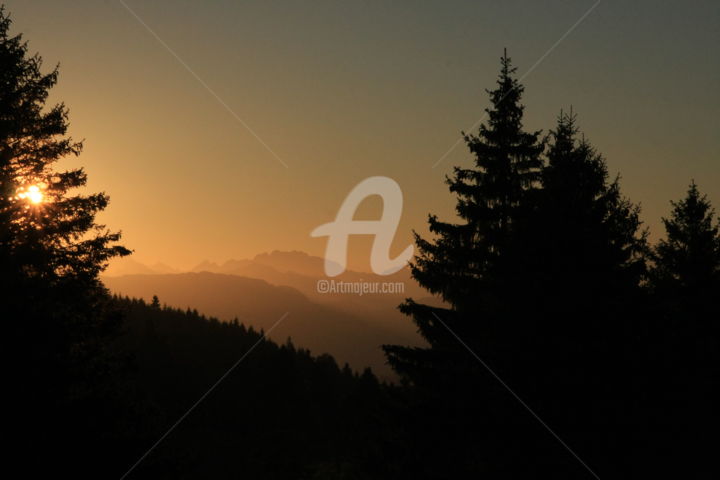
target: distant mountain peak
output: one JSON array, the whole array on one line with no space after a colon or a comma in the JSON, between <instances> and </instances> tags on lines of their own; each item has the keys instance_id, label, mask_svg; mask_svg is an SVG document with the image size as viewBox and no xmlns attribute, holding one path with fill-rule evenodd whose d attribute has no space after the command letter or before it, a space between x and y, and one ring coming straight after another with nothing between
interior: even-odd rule
<instances>
[{"instance_id":1,"label":"distant mountain peak","mask_svg":"<svg viewBox=\"0 0 720 480\"><path fill-rule=\"evenodd\" d=\"M209 260L204 260L190 270L193 272L197 272L206 271L213 272L217 271L221 268L217 263L208 261Z\"/></svg>"},{"instance_id":2,"label":"distant mountain peak","mask_svg":"<svg viewBox=\"0 0 720 480\"><path fill-rule=\"evenodd\" d=\"M122 258L117 258L112 260L109 266L103 275L107 277L113 277L129 275L146 275L161 274L178 273L178 270L165 264L158 262L151 266L149 266L138 261L131 257L126 257Z\"/></svg>"},{"instance_id":3,"label":"distant mountain peak","mask_svg":"<svg viewBox=\"0 0 720 480\"><path fill-rule=\"evenodd\" d=\"M283 258L293 257L300 258L321 258L319 257L314 257L305 252L297 250L285 251L278 250L274 250L271 252L265 252L258 254L254 257L254 260L257 260L270 257Z\"/></svg>"},{"instance_id":4,"label":"distant mountain peak","mask_svg":"<svg viewBox=\"0 0 720 480\"><path fill-rule=\"evenodd\" d=\"M255 256L253 261L260 264L271 267L281 272L290 272L308 276L316 277L325 275L325 259L320 257L309 255L308 253L296 250L290 251L283 251L275 250L269 253L262 253Z\"/></svg>"},{"instance_id":5,"label":"distant mountain peak","mask_svg":"<svg viewBox=\"0 0 720 480\"><path fill-rule=\"evenodd\" d=\"M179 273L179 270L176 269L161 262L157 262L150 267L155 273L160 274L170 274Z\"/></svg>"}]
</instances>

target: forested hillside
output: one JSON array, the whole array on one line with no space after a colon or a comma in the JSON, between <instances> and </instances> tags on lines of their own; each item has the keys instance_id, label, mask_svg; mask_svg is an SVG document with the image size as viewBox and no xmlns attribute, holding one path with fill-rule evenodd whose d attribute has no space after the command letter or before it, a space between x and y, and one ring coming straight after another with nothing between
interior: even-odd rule
<instances>
[{"instance_id":1,"label":"forested hillside","mask_svg":"<svg viewBox=\"0 0 720 480\"><path fill-rule=\"evenodd\" d=\"M193 412L133 474L133 478L155 478L172 474L176 478L239 478L375 478L385 467L372 461L383 454L381 433L393 419L387 417L388 391L369 370L354 373L346 366L339 366L328 354L316 358L290 342L280 345L264 338L262 334L237 322L225 323L199 315L196 311L183 311L145 304L141 301L116 298L115 302L125 315L127 333L119 340L122 348L135 353L128 376L137 380L131 384L147 421L142 424L144 442L133 441L130 449L139 456L240 360L242 360ZM129 467L135 459L131 456L113 463L120 469Z\"/></svg>"}]
</instances>

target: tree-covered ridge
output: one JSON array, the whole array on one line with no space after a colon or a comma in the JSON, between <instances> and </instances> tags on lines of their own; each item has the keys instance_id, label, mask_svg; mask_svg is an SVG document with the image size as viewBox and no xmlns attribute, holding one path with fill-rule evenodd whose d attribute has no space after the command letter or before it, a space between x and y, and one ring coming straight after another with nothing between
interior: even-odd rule
<instances>
[{"instance_id":1,"label":"tree-covered ridge","mask_svg":"<svg viewBox=\"0 0 720 480\"><path fill-rule=\"evenodd\" d=\"M141 434L128 437L128 456L115 460L114 469L128 468L224 374L239 360L244 358L231 373L133 474L133 478L155 478L176 475L186 478L236 478L243 475L252 478L331 478L320 474L347 478L370 478L383 475L388 466L374 463L378 454L382 456L383 429L390 424L383 407L389 399L387 387L379 383L370 370L355 373L346 365L340 368L330 355L313 356L309 351L294 346L289 338L283 346L265 338L263 333L237 322L225 323L190 310L186 311L146 304L141 300L118 298L113 300L124 314L126 333L120 342L124 351L134 352L133 370L137 376L132 385L142 416L134 419Z\"/></svg>"}]
</instances>

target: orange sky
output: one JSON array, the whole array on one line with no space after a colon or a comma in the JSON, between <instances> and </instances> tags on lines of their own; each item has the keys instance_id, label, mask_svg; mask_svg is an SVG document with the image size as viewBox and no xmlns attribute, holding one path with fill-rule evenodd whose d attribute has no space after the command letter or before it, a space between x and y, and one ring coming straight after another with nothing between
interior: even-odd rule
<instances>
[{"instance_id":1,"label":"orange sky","mask_svg":"<svg viewBox=\"0 0 720 480\"><path fill-rule=\"evenodd\" d=\"M108 191L113 201L100 220L123 232L138 261L188 268L204 259L221 261L271 250L301 250L322 256L326 241L308 236L316 226L331 221L349 189L370 175L394 177L404 192L405 208L393 251L395 255L411 242L411 228L423 230L429 211L448 218L454 203L442 180L455 164L470 165L471 158L461 144L436 169L432 166L481 115L488 102L483 89L492 87L504 46L524 75L595 2L447 2L374 4L342 2L251 2L125 2L194 73L189 72L119 1L4 1L13 18L15 32L21 31L49 66L61 62L60 83L52 97L69 105L72 135L86 139L86 150L78 161L88 169L91 189ZM657 235L660 217L669 213L668 200L682 196L691 178L720 206L720 137L717 131L720 102L720 61L716 51L720 40L720 8L717 2L603 2L524 79L527 128L550 129L560 108L574 107L582 129L607 159L612 173L622 172L624 192L643 206L643 217ZM369 241L359 238L351 242L352 268L367 270ZM369 219L378 212L380 199L370 199L359 215ZM248 125L287 166L283 165L244 125Z\"/></svg>"}]
</instances>

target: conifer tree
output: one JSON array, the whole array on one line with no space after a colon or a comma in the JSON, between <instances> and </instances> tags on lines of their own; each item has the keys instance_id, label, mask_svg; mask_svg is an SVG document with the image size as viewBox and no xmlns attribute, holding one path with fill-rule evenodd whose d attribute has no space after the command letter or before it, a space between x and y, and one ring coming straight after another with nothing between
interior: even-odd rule
<instances>
[{"instance_id":1,"label":"conifer tree","mask_svg":"<svg viewBox=\"0 0 720 480\"><path fill-rule=\"evenodd\" d=\"M552 308L574 305L585 308L594 303L592 310L596 312L603 304L612 305L619 301L615 296L630 295L638 289L646 270L645 260L648 250L646 236L639 215L641 210L621 195L619 176L610 182L605 160L584 137L579 138L575 115L561 112L555 130L551 131L546 165L541 173L541 187L536 193L529 229L522 232L524 255L522 259L525 274L535 272L539 294L556 302Z\"/></svg>"},{"instance_id":2,"label":"conifer tree","mask_svg":"<svg viewBox=\"0 0 720 480\"><path fill-rule=\"evenodd\" d=\"M519 431L508 427L506 420L518 417L515 407L497 382L467 350L466 345L494 365L508 338L507 330L513 322L507 322L504 298L508 298L513 287L505 273L512 257L512 239L515 230L527 213L526 199L537 183L541 164L540 155L544 147L539 132L526 133L522 123L524 107L521 103L523 88L515 77L515 70L506 54L501 58L501 68L496 87L488 91L491 105L487 110L487 122L482 124L477 135L463 133L474 160L473 168L455 168L452 176L446 179L450 191L457 196L456 212L459 218L457 223L442 221L433 215L429 216L429 229L435 238L426 240L415 233L418 254L411 265L412 276L421 286L443 301L443 307L417 303L410 298L399 307L401 311L412 318L429 347L383 346L389 363L413 389L405 416L415 418L408 427L413 451L427 460L417 478L446 478L450 471L457 476L466 476L489 470L478 464L492 458L496 464L504 464L509 450L502 445L511 436L518 438ZM438 452L453 452L450 458ZM478 459L477 451L485 452Z\"/></svg>"},{"instance_id":3,"label":"conifer tree","mask_svg":"<svg viewBox=\"0 0 720 480\"><path fill-rule=\"evenodd\" d=\"M678 202L671 202L673 208L671 217L662 219L666 232L666 238L659 241L655 250L656 256L655 281L659 289L671 288L681 295L690 296L705 294L712 288L717 288L720 277L720 222L714 221L714 211L706 195L702 195L693 180L684 199Z\"/></svg>"},{"instance_id":4,"label":"conifer tree","mask_svg":"<svg viewBox=\"0 0 720 480\"><path fill-rule=\"evenodd\" d=\"M45 108L49 92L58 80L58 67L47 73L41 73L42 59L37 55L28 56L28 48L21 35L10 36L10 19L4 10L0 11L0 223L0 253L5 267L2 272L27 279L40 279L50 282L77 281L93 287L98 275L111 257L127 254L127 250L115 244L120 234L107 232L104 226L95 224L95 215L107 206L108 198L104 193L88 195L68 195L69 191L85 185L87 176L81 168L59 172L52 167L62 158L79 155L83 145L66 136L68 125L68 110L63 103Z\"/></svg>"},{"instance_id":5,"label":"conifer tree","mask_svg":"<svg viewBox=\"0 0 720 480\"><path fill-rule=\"evenodd\" d=\"M693 180L685 198L677 202L671 202L673 209L670 218L663 218L667 237L658 242L654 252L654 266L651 277L655 303L660 309L661 348L668 359L669 369L679 376L681 382L690 380L692 390L711 381L717 383L718 365L718 347L720 343L720 306L717 299L720 294L720 221L715 221L715 213L707 196L702 194Z\"/></svg>"},{"instance_id":6,"label":"conifer tree","mask_svg":"<svg viewBox=\"0 0 720 480\"><path fill-rule=\"evenodd\" d=\"M573 111L559 115L555 129L550 132L546 163L541 175L541 188L534 192L531 215L523 225L517 237L518 250L512 276L518 279L518 296L525 299L519 314L535 319L516 331L514 351L516 358L523 358L511 372L511 377L524 396L563 438L582 452L587 461L609 468L613 464L619 471L624 453L620 447L610 455L608 445L623 445L623 435L632 416L631 403L620 392L630 391L635 380L632 376L636 346L634 339L639 327L642 286L646 271L647 239L639 217L640 209L621 195L619 179L610 180L605 160L579 132Z\"/></svg>"},{"instance_id":7,"label":"conifer tree","mask_svg":"<svg viewBox=\"0 0 720 480\"><path fill-rule=\"evenodd\" d=\"M109 298L98 277L110 258L128 254L128 250L116 243L121 236L95 223L95 215L106 207L109 198L104 194L73 195L71 191L85 185L87 176L82 169L57 170L58 160L79 155L83 145L67 136L68 111L63 103L47 106L48 93L58 80L58 68L42 73L42 59L37 55L30 55L21 35L10 35L11 19L0 6L0 296L4 328L3 344L5 379L13 388L13 399L17 408L14 418L21 422L19 433L50 442L57 441L53 451L60 452L71 443L58 440L72 428L88 434L94 427L111 429L109 424L100 427L100 418L92 418L95 407L101 407L89 399L109 395L105 389L115 361L109 353L109 341L118 330L119 318L108 306ZM36 442L37 455L49 454ZM15 444L29 446L18 436Z\"/></svg>"},{"instance_id":8,"label":"conifer tree","mask_svg":"<svg viewBox=\"0 0 720 480\"><path fill-rule=\"evenodd\" d=\"M715 432L715 424L709 420L717 417L718 389L720 373L720 309L720 225L710 202L693 181L684 199L672 203L672 212L669 218L662 218L666 235L654 248L654 267L651 273L652 300L655 308L648 336L648 359L646 369L654 381L648 390L651 395L649 422L650 428L663 433L652 439L648 458L657 457L658 452L666 450L664 446L678 438L688 439L675 449L666 461L664 470L682 475L687 471L687 465L694 465L697 471L712 471L713 445L705 440Z\"/></svg>"},{"instance_id":9,"label":"conifer tree","mask_svg":"<svg viewBox=\"0 0 720 480\"><path fill-rule=\"evenodd\" d=\"M501 267L509 255L511 232L523 213L523 201L528 191L536 185L541 164L540 157L543 147L539 132L529 133L524 130L522 122L524 107L521 103L523 88L517 80L510 58L505 54L501 60L501 68L496 88L488 91L492 107L486 110L488 121L481 126L477 135L464 134L466 143L474 157L474 168L455 168L453 177L446 179L450 191L458 196L456 211L461 223L443 222L433 215L429 216L429 230L437 237L429 241L414 234L419 253L411 267L413 277L432 294L441 298L449 307L440 308L419 304L410 299L400 307L402 312L412 317L422 335L430 345L430 349L415 349L398 346L384 346L391 366L412 381L421 381L432 370L451 358L463 348L444 326L443 322L464 339L475 338L482 322L490 322L497 300L498 290L502 288Z\"/></svg>"}]
</instances>

